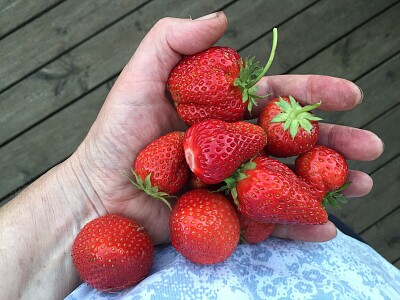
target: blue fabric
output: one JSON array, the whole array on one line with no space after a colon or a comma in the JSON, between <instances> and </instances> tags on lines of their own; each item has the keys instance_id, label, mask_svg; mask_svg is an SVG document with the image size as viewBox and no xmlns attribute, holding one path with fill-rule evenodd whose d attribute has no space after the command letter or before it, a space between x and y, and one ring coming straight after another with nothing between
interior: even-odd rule
<instances>
[{"instance_id":1,"label":"blue fabric","mask_svg":"<svg viewBox=\"0 0 400 300\"><path fill-rule=\"evenodd\" d=\"M337 299L400 299L400 271L388 262L369 246L338 231L337 237L329 242L321 243L310 243L270 238L259 245L239 245L233 255L226 261L217 265L204 266L191 263L178 253L171 245L156 247L154 266L150 275L135 287L116 293L103 293L83 284L67 297L68 300L103 299L214 299L236 299Z\"/></svg>"}]
</instances>

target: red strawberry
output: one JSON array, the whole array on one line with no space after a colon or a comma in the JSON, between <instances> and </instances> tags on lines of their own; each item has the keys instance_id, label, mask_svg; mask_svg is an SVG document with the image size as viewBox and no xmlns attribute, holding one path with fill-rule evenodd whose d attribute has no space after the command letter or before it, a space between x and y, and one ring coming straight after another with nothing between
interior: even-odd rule
<instances>
[{"instance_id":1,"label":"red strawberry","mask_svg":"<svg viewBox=\"0 0 400 300\"><path fill-rule=\"evenodd\" d=\"M296 174L311 186L322 191L329 192L329 193L325 195L324 204L330 204L333 206L337 206L337 202L344 201L343 196L340 192L344 190L350 183L346 183L348 172L348 166L346 161L342 155L336 151L325 146L317 145L307 152L296 158L295 163L295 170Z\"/></svg>"},{"instance_id":2,"label":"red strawberry","mask_svg":"<svg viewBox=\"0 0 400 300\"><path fill-rule=\"evenodd\" d=\"M99 290L104 291L117 291L135 285L147 276L152 268L154 249L153 243L150 237L143 227L137 222L118 215L107 215L93 220L84 226L75 239L72 248L72 259L76 269L80 276L86 283Z\"/></svg>"},{"instance_id":3,"label":"red strawberry","mask_svg":"<svg viewBox=\"0 0 400 300\"><path fill-rule=\"evenodd\" d=\"M254 244L262 242L268 238L272 233L276 225L272 223L264 223L256 221L246 216L239 214L239 218L241 230L241 237L249 244Z\"/></svg>"},{"instance_id":4,"label":"red strawberry","mask_svg":"<svg viewBox=\"0 0 400 300\"><path fill-rule=\"evenodd\" d=\"M262 127L266 132L268 137L268 141L265 149L267 153L276 157L283 157L296 156L306 152L314 146L318 138L319 130L318 121L323 119L316 117L309 112L318 107L320 103L303 107L292 97L288 97L280 97L269 102L263 109L258 119L258 125Z\"/></svg>"},{"instance_id":5,"label":"red strawberry","mask_svg":"<svg viewBox=\"0 0 400 300\"><path fill-rule=\"evenodd\" d=\"M135 179L131 181L137 188L141 189L151 196L161 199L168 205L170 204L163 198L178 193L183 187L188 179L189 169L186 163L184 155L183 144L184 132L175 131L167 134L157 139L144 148L138 155L134 163L133 172Z\"/></svg>"},{"instance_id":6,"label":"red strawberry","mask_svg":"<svg viewBox=\"0 0 400 300\"><path fill-rule=\"evenodd\" d=\"M171 213L170 218L170 229L172 245L184 256L193 262L201 264L215 264L224 261L233 253L237 246L240 235L240 226L237 214L234 207L225 196L219 193L214 193L204 189L196 189L183 194L178 200Z\"/></svg>"},{"instance_id":7,"label":"red strawberry","mask_svg":"<svg viewBox=\"0 0 400 300\"><path fill-rule=\"evenodd\" d=\"M299 224L322 224L326 223L328 218L326 212L317 199L301 184L301 180L284 164L274 159L266 157L258 156L238 169L232 177L226 181L233 197L235 198L241 214L260 222L268 223Z\"/></svg>"},{"instance_id":8,"label":"red strawberry","mask_svg":"<svg viewBox=\"0 0 400 300\"><path fill-rule=\"evenodd\" d=\"M183 143L186 160L193 173L205 183L210 184L219 183L228 177L243 163L249 160L256 155L262 150L266 143L266 136L264 130L258 126L247 122L241 121L233 123L229 123L219 120L206 120L192 126L186 131Z\"/></svg>"},{"instance_id":9,"label":"red strawberry","mask_svg":"<svg viewBox=\"0 0 400 300\"><path fill-rule=\"evenodd\" d=\"M170 74L168 81L168 88L176 105L178 114L187 124L192 125L206 119L218 119L231 122L243 120L246 109L251 111L253 105L256 105L256 99L264 97L256 95L257 89L256 83L264 76L271 64L274 56L277 40L277 29L273 30L273 44L271 54L267 64L263 69L258 66L258 62L254 63L254 58L243 61L237 52L231 48L225 47L212 47L202 52L189 56L184 57L174 68Z\"/></svg>"}]
</instances>

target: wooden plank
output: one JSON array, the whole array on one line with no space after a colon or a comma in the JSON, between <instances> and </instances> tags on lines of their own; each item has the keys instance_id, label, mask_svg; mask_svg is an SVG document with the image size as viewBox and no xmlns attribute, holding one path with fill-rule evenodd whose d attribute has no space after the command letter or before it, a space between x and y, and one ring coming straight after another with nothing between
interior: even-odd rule
<instances>
[{"instance_id":1,"label":"wooden plank","mask_svg":"<svg viewBox=\"0 0 400 300\"><path fill-rule=\"evenodd\" d=\"M102 28L108 25L128 12L136 8L145 2L145 0L133 0L135 1L123 0L112 1L104 0L90 0L86 1L66 1L34 21L0 41L0 79L0 91L54 58L61 53L67 50Z\"/></svg>"},{"instance_id":2,"label":"wooden plank","mask_svg":"<svg viewBox=\"0 0 400 300\"><path fill-rule=\"evenodd\" d=\"M383 141L385 145L385 149L382 155L376 160L368 162L363 162L349 161L349 167L353 169L358 169L363 171L367 173L370 173L376 169L381 165L384 164L399 154L400 154L400 141L398 127L396 124L400 124L400 105L398 105L364 128L377 134ZM398 97L399 95L398 91L397 93Z\"/></svg>"},{"instance_id":3,"label":"wooden plank","mask_svg":"<svg viewBox=\"0 0 400 300\"><path fill-rule=\"evenodd\" d=\"M371 175L374 181L374 185L372 190L368 195L361 198L349 198L347 203L343 205L341 209L336 209L330 208L328 211L338 217L352 228L359 233L385 216L395 209L400 205L400 183L400 157L398 157Z\"/></svg>"},{"instance_id":4,"label":"wooden plank","mask_svg":"<svg viewBox=\"0 0 400 300\"><path fill-rule=\"evenodd\" d=\"M171 0L161 1L152 2L127 17L65 55L36 72L4 92L0 96L0 110L2 114L0 121L0 145L25 129L37 123L48 115L64 106L120 71L128 60L144 36L156 21L164 16L195 17L218 9L225 4L229 4L228 0L216 2L211 0L198 2L192 2ZM257 36L309 4L310 0L297 1L291 0L280 1L276 8L271 7L262 1L258 0L252 6L240 7L242 16L236 23L231 22L229 27L231 32L237 32L235 36L231 35L221 41L225 43L232 42L231 46L237 48L242 47L251 41L252 36L241 30L241 26L246 27L242 21L253 17L254 11L258 11L258 19L253 19L254 23L253 34ZM238 13L235 6L243 3L237 2L227 9L227 14L232 16ZM269 10L276 12L273 17L265 20L264 16L268 14Z\"/></svg>"},{"instance_id":5,"label":"wooden plank","mask_svg":"<svg viewBox=\"0 0 400 300\"><path fill-rule=\"evenodd\" d=\"M0 37L1 37L33 18L40 13L44 11L63 1L58 0L34 1L18 0L4 0L0 2Z\"/></svg>"},{"instance_id":6,"label":"wooden plank","mask_svg":"<svg viewBox=\"0 0 400 300\"><path fill-rule=\"evenodd\" d=\"M398 260L394 263L394 266L398 268L399 270L400 268L400 259Z\"/></svg>"},{"instance_id":7,"label":"wooden plank","mask_svg":"<svg viewBox=\"0 0 400 300\"><path fill-rule=\"evenodd\" d=\"M325 0L319 2L294 18L279 26L279 36L278 49L273 63L268 74L279 74L286 73L320 51L331 43L353 30L365 22L369 20L376 14L391 6L395 1L365 1L361 0L351 1L343 0L333 1ZM247 48L242 51L244 57L253 55L265 62L269 48L264 46L271 44L271 34L267 34L256 43ZM397 24L397 19L395 18L389 31L393 31L393 24ZM370 21L371 26L377 26L374 19ZM318 70L312 69L310 73L316 73Z\"/></svg>"},{"instance_id":8,"label":"wooden plank","mask_svg":"<svg viewBox=\"0 0 400 300\"><path fill-rule=\"evenodd\" d=\"M0 149L0 157L3 174L7 174L7 176L2 176L0 186L0 199L31 180L51 167L70 155L74 151L85 136L91 125L94 121L107 93L109 92L110 84L104 84L93 92L68 107L40 124L16 140L18 142L8 144ZM17 162L17 166L12 164Z\"/></svg>"},{"instance_id":9,"label":"wooden plank","mask_svg":"<svg viewBox=\"0 0 400 300\"><path fill-rule=\"evenodd\" d=\"M316 0L300 1L293 0L289 1L279 1L279 3L273 1L258 0L254 1L239 1L227 7L224 11L229 21L227 31L217 44L232 47L235 49L239 49L248 43L258 39L259 37L267 32L272 32L273 27L296 14L300 11L317 2ZM262 58L267 59L269 54L271 41L263 45L265 46Z\"/></svg>"},{"instance_id":10,"label":"wooden plank","mask_svg":"<svg viewBox=\"0 0 400 300\"><path fill-rule=\"evenodd\" d=\"M323 74L345 78L353 80L362 74L366 64L373 66L393 55L400 50L400 27L397 21L400 14L400 4L397 4L381 15L364 25L362 30L358 30L350 34L327 49L317 54L318 58L311 60L297 68L293 69L290 73L308 74L310 73Z\"/></svg>"},{"instance_id":11,"label":"wooden plank","mask_svg":"<svg viewBox=\"0 0 400 300\"><path fill-rule=\"evenodd\" d=\"M400 102L400 92L398 88L400 85L400 54L398 54L364 76L355 81L358 86L362 88L364 95L364 99L362 103L355 108L349 111L339 112L330 112L318 111L318 115L323 118L325 123L333 123L356 127L362 127L372 120Z\"/></svg>"},{"instance_id":12,"label":"wooden plank","mask_svg":"<svg viewBox=\"0 0 400 300\"><path fill-rule=\"evenodd\" d=\"M400 211L400 207L399 207L389 215L381 221L377 223L373 226L361 234L362 238L376 250L380 254L390 262L394 262L400 258L400 236L399 229Z\"/></svg>"}]
</instances>

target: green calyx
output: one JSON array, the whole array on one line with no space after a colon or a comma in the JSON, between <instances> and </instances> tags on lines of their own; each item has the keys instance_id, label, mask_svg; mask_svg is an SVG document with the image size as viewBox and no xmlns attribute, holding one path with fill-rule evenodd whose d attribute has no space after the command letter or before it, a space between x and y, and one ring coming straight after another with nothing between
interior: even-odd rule
<instances>
[{"instance_id":1,"label":"green calyx","mask_svg":"<svg viewBox=\"0 0 400 300\"><path fill-rule=\"evenodd\" d=\"M277 41L278 37L277 28L273 28L273 37L271 53L267 63L263 68L259 67L259 61L254 62L254 57L245 59L243 66L240 67L240 72L239 77L234 82L234 86L238 86L242 92L242 101L248 103L248 111L251 112L253 105L257 106L257 99L261 99L266 97L269 95L260 96L256 94L258 87L254 85L264 76L270 67L274 58L277 45Z\"/></svg>"},{"instance_id":2,"label":"green calyx","mask_svg":"<svg viewBox=\"0 0 400 300\"><path fill-rule=\"evenodd\" d=\"M339 204L343 204L347 203L347 199L345 197L342 193L351 183L351 181L347 181L349 182L345 182L342 186L335 190L328 192L324 197L322 201L322 206L325 207L329 206L335 208L339 208L342 206Z\"/></svg>"},{"instance_id":3,"label":"green calyx","mask_svg":"<svg viewBox=\"0 0 400 300\"><path fill-rule=\"evenodd\" d=\"M129 179L134 186L139 189L143 191L150 196L160 200L164 202L169 208L171 211L172 209L171 205L167 199L168 198L174 197L176 196L171 196L167 193L159 191L157 186L152 186L151 179L150 180L151 174L147 175L144 181L143 182L142 178L137 175L133 169L131 169L133 176L134 174L134 179L133 179L129 177Z\"/></svg>"},{"instance_id":4,"label":"green calyx","mask_svg":"<svg viewBox=\"0 0 400 300\"><path fill-rule=\"evenodd\" d=\"M255 164L251 158L251 160L247 162L242 164L239 168L234 171L231 176L225 179L224 181L226 185L217 190L216 192L227 191L225 192L230 193L236 205L239 207L239 203L237 199L238 194L237 191L236 185L239 181L248 177L243 171L255 169L256 167L256 162Z\"/></svg>"},{"instance_id":5,"label":"green calyx","mask_svg":"<svg viewBox=\"0 0 400 300\"><path fill-rule=\"evenodd\" d=\"M284 123L284 129L285 131L289 129L292 139L294 139L300 127L310 133L313 127L310 121L319 121L323 119L318 117L317 117L310 113L311 110L318 108L321 104L321 102L316 103L312 105L308 105L303 107L291 96L289 95L290 103L286 102L282 97L279 97L279 101L274 103L283 111L274 117L270 122L273 123Z\"/></svg>"}]
</instances>

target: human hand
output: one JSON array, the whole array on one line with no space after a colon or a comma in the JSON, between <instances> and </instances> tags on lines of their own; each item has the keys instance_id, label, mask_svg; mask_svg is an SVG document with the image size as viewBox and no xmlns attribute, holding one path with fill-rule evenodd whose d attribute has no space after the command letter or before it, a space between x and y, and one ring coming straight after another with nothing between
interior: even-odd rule
<instances>
[{"instance_id":1,"label":"human hand","mask_svg":"<svg viewBox=\"0 0 400 300\"><path fill-rule=\"evenodd\" d=\"M112 88L96 120L84 141L68 161L75 167L77 176L85 175L91 186L84 186L86 194L98 196L90 201L100 202L108 213L117 213L134 219L142 223L157 244L169 242L169 208L162 202L149 196L134 188L126 176L140 150L158 137L175 130L185 130L186 126L179 118L166 92L166 83L170 72L183 55L189 55L206 49L214 44L223 34L228 21L223 13L219 13L198 20L166 18L158 22L146 36ZM280 95L291 95L297 99L309 103L315 103L322 99L323 103L320 108L328 110L349 110L361 101L361 93L357 86L347 80L323 76L311 76L289 75L264 77L259 83L259 94L272 94L253 109L252 116L257 116L264 103ZM377 136L370 132L353 128L326 124L321 124L321 134L319 142L341 152L348 159L369 160L378 157L383 150L382 142ZM335 226L329 222L324 225L313 226L297 225L277 225L273 235L279 237L310 241L325 241L333 238L336 234ZM358 171L350 171L349 178L353 183L345 194L349 196L362 196L369 192L372 186L372 180L368 175ZM349 143L355 140L359 142Z\"/></svg>"}]
</instances>

